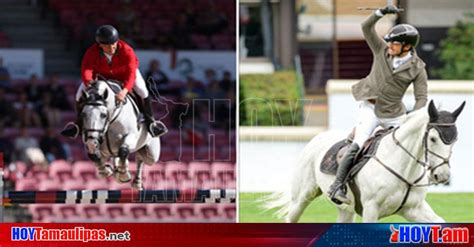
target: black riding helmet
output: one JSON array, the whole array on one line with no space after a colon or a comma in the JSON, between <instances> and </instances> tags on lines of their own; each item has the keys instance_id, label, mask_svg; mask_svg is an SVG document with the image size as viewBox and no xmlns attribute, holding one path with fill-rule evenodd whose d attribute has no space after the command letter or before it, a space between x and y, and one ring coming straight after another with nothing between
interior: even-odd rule
<instances>
[{"instance_id":1,"label":"black riding helmet","mask_svg":"<svg viewBox=\"0 0 474 247\"><path fill-rule=\"evenodd\" d=\"M119 34L117 30L111 25L103 25L99 27L96 32L96 42L100 44L112 44L118 41L119 39Z\"/></svg>"},{"instance_id":2,"label":"black riding helmet","mask_svg":"<svg viewBox=\"0 0 474 247\"><path fill-rule=\"evenodd\" d=\"M414 27L408 24L400 24L393 27L388 34L384 36L384 40L387 42L399 42L403 45L411 44L414 49L416 47L419 41L420 36L418 30Z\"/></svg>"}]
</instances>

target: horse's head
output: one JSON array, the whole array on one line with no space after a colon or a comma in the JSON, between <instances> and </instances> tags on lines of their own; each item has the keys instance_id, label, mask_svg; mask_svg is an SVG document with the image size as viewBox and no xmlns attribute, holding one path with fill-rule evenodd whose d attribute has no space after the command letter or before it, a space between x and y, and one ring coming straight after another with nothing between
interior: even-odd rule
<instances>
[{"instance_id":1,"label":"horse's head","mask_svg":"<svg viewBox=\"0 0 474 247\"><path fill-rule=\"evenodd\" d=\"M425 149L425 159L427 160L430 172L430 179L437 183L445 183L449 181L450 177L450 168L449 161L452 151L453 146L457 139L458 134L455 122L465 106L465 101L454 111L452 113L447 111L438 111L432 100L428 106L429 121L423 141Z\"/></svg>"},{"instance_id":2,"label":"horse's head","mask_svg":"<svg viewBox=\"0 0 474 247\"><path fill-rule=\"evenodd\" d=\"M84 93L82 102L83 106L81 114L81 118L83 129L83 139L86 144L89 153L93 153L97 151L99 145L102 141L103 137L107 130L109 118L109 98L110 94L105 82L101 81L98 81L88 87Z\"/></svg>"}]
</instances>

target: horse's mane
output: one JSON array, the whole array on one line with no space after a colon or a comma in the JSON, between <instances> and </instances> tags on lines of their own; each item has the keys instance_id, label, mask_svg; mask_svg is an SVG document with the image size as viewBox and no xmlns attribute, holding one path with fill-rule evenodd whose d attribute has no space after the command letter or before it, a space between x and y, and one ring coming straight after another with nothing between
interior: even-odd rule
<instances>
[{"instance_id":1,"label":"horse's mane","mask_svg":"<svg viewBox=\"0 0 474 247\"><path fill-rule=\"evenodd\" d=\"M102 80L97 80L91 83L94 83L89 87L86 90L88 95L87 96L86 101L92 102L97 101L104 101L104 104L106 100L107 100L104 94L107 90L107 82L106 82Z\"/></svg>"},{"instance_id":2,"label":"horse's mane","mask_svg":"<svg viewBox=\"0 0 474 247\"><path fill-rule=\"evenodd\" d=\"M407 117L403 120L402 125L413 121L421 121L421 123L427 124L429 120L429 118L427 106L422 107L422 108L412 111L405 116Z\"/></svg>"},{"instance_id":3,"label":"horse's mane","mask_svg":"<svg viewBox=\"0 0 474 247\"><path fill-rule=\"evenodd\" d=\"M407 116L403 122L404 123L414 119L420 120L420 118L425 120L426 123L428 123L430 119L429 118L428 109L428 105L425 106L417 110L410 112ZM453 123L456 121L455 120L449 111L443 110L439 109L441 110L438 110L439 116L439 118L437 122L446 123ZM441 108L441 106L438 107Z\"/></svg>"}]
</instances>

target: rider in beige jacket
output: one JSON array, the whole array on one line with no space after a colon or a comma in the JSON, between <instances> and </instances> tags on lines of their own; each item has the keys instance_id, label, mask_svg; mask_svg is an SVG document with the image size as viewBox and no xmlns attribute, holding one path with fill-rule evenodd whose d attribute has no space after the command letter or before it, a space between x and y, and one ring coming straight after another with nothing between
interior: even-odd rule
<instances>
[{"instance_id":1,"label":"rider in beige jacket","mask_svg":"<svg viewBox=\"0 0 474 247\"><path fill-rule=\"evenodd\" d=\"M386 14L392 14L400 12L395 6L388 6L373 12L362 24L363 34L373 54L373 62L370 74L352 87L353 96L359 104L358 120L356 126L354 140L342 159L338 169L336 179L328 191L330 198L336 203L350 203L342 189L343 182L358 150L370 136L376 127L381 126L385 128L400 125L407 110L402 102L402 98L411 83L414 87L415 105L414 110L421 108L427 103L427 75L424 62L418 57L414 49L419 42L419 33L413 26L406 24L395 25L383 39L376 34L375 27L376 22Z\"/></svg>"}]
</instances>

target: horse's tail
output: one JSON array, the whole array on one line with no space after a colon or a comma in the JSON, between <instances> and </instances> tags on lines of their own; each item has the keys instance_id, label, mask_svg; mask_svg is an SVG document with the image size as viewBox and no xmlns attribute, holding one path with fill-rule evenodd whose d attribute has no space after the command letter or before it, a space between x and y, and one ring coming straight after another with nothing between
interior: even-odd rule
<instances>
[{"instance_id":1,"label":"horse's tail","mask_svg":"<svg viewBox=\"0 0 474 247\"><path fill-rule=\"evenodd\" d=\"M280 219L284 219L289 212L291 199L291 194L287 190L283 191L275 192L262 198L260 201L263 205L261 206L264 211L268 211L273 209L277 209L276 213L275 211L273 215Z\"/></svg>"},{"instance_id":2,"label":"horse's tail","mask_svg":"<svg viewBox=\"0 0 474 247\"><path fill-rule=\"evenodd\" d=\"M273 214L278 218L282 219L286 217L290 211L293 201L297 201L301 196L306 197L306 191L316 189L320 189L316 183L314 168L315 157L317 156L315 151L321 139L320 134L311 140L304 148L301 153L295 166L291 179L282 191L275 192L261 199L262 204L262 208L266 211L273 209L279 209Z\"/></svg>"}]
</instances>

